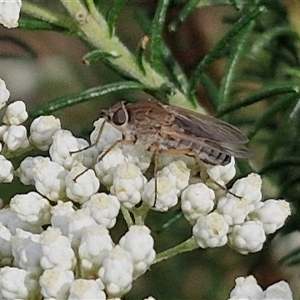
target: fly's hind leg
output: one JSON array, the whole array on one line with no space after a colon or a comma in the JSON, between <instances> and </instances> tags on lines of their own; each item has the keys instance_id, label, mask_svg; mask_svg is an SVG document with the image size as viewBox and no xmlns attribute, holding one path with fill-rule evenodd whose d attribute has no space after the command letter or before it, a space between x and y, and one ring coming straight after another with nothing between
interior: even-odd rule
<instances>
[{"instance_id":1,"label":"fly's hind leg","mask_svg":"<svg viewBox=\"0 0 300 300\"><path fill-rule=\"evenodd\" d=\"M213 183L226 192L239 199L243 198L242 197L237 195L232 192L228 190L226 186L224 186L212 178L211 177L207 172L206 168L203 161L199 159L198 155L194 156L195 159L200 168L200 171L202 175L204 178L202 178L203 180L204 181L208 179L210 179Z\"/></svg>"}]
</instances>

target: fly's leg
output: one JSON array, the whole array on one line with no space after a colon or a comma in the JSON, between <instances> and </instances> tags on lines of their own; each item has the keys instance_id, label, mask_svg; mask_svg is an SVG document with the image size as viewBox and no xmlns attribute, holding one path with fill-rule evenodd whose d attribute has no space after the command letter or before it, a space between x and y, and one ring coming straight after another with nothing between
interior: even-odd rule
<instances>
[{"instance_id":1,"label":"fly's leg","mask_svg":"<svg viewBox=\"0 0 300 300\"><path fill-rule=\"evenodd\" d=\"M154 166L154 170L153 170L155 182L154 183L154 193L155 193L154 197L154 202L153 207L155 207L157 199L157 173L159 154L163 150L159 149L159 145L158 143L154 143L149 147L149 151L153 152Z\"/></svg>"},{"instance_id":2,"label":"fly's leg","mask_svg":"<svg viewBox=\"0 0 300 300\"><path fill-rule=\"evenodd\" d=\"M97 137L94 143L86 147L85 147L82 149L74 151L70 151L70 154L73 154L81 152L93 147L94 146L96 146L100 140L102 133L103 132L106 121L104 120L101 125L99 131L97 135ZM78 177L77 175L76 179Z\"/></svg>"},{"instance_id":3,"label":"fly's leg","mask_svg":"<svg viewBox=\"0 0 300 300\"><path fill-rule=\"evenodd\" d=\"M133 145L134 143L134 142L130 140L126 140L122 139L120 140L118 140L111 145L107 150L98 157L97 162L101 161L113 148L119 144L124 145ZM75 181L89 169L87 169L83 171L74 178L74 182Z\"/></svg>"},{"instance_id":4,"label":"fly's leg","mask_svg":"<svg viewBox=\"0 0 300 300\"><path fill-rule=\"evenodd\" d=\"M102 160L113 148L119 144L122 145L134 145L135 142L131 140L119 139L121 140L118 140L111 145L106 151L105 149L105 152L100 155L97 160L98 162Z\"/></svg>"}]
</instances>

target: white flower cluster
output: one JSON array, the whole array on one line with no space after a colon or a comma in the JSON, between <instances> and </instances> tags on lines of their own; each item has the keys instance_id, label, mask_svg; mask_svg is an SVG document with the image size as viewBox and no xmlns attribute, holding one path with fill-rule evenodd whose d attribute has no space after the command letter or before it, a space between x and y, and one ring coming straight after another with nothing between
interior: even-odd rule
<instances>
[{"instance_id":1,"label":"white flower cluster","mask_svg":"<svg viewBox=\"0 0 300 300\"><path fill-rule=\"evenodd\" d=\"M234 159L233 157L231 163L225 166L207 166L206 172L209 176L206 182L201 182L189 185L183 192L181 198L181 208L186 218L193 227L193 234L196 241L201 248L218 247L228 244L232 248L242 254L247 254L250 252L256 252L261 250L266 239L266 235L273 233L277 230L282 227L286 219L291 213L290 206L287 201L271 199L262 202L262 192L261 194L262 181L259 175L252 173L247 176L236 181L228 192L224 187L235 175Z\"/></svg>"},{"instance_id":2,"label":"white flower cluster","mask_svg":"<svg viewBox=\"0 0 300 300\"><path fill-rule=\"evenodd\" d=\"M29 131L22 124L28 116L24 102L17 101L7 106L0 129L1 152L0 159L0 183L11 182L15 176L32 191L15 195L10 199L10 206L0 210L0 299L105 299L120 298L130 290L134 280L146 272L155 260L154 240L144 222L149 209L164 212L181 203L182 211L193 227L193 235L199 247L218 247L227 243L237 251L244 254L260 250L267 235L274 232L282 226L290 211L288 203L283 200L269 200L262 202L260 177L254 173L237 181L229 191L222 187L235 175L234 160L227 167L207 166L206 170L202 170L202 180L190 185L191 168L182 160L177 158L170 161L158 158L161 167L154 178L148 180L146 174L152 160L152 154L139 145L110 147L122 137L121 133L102 119L95 122L95 128L90 137L91 145L84 139L75 137L70 131L62 129L59 119L52 116L40 116L31 123ZM116 244L109 231L115 226L120 210L130 227ZM31 148L46 152L43 156L25 157L15 171L9 157L27 153ZM5 107L9 95L4 82L0 80L0 106Z\"/></svg>"},{"instance_id":3,"label":"white flower cluster","mask_svg":"<svg viewBox=\"0 0 300 300\"><path fill-rule=\"evenodd\" d=\"M121 238L117 246L113 241L106 226L96 222L87 209L74 210L70 202L59 201L52 208L47 200L35 192L24 195L16 195L12 200L10 208L4 209L0 212L1 265L0 272L0 299L39 299L40 297L58 299L104 299L120 297L130 290L133 281L147 271L155 257L154 242L149 229L143 225L133 225ZM46 224L49 226L45 231L42 226ZM111 227L111 222L107 225Z\"/></svg>"},{"instance_id":4,"label":"white flower cluster","mask_svg":"<svg viewBox=\"0 0 300 300\"><path fill-rule=\"evenodd\" d=\"M24 103L19 100L7 106L1 127L2 153L8 156L24 153L33 148L49 152L48 156L26 157L14 173L12 163L2 154L0 158L0 182L11 182L15 174L24 185L33 186L33 191L23 194L17 194L10 199L10 206L0 211L0 251L1 255L0 282L0 299L37 299L41 297L49 299L103 299L120 297L129 291L134 280L146 272L155 259L154 241L146 225L132 225L121 238L118 244L114 243L109 231L115 225L121 206L131 207L141 201L141 190L146 180L137 165L150 165L151 155L145 155L145 160L137 161L137 156L129 152L118 168L98 168L100 172L107 172L112 179L110 189L115 192L111 194L99 192L100 179L90 167L95 165L98 156L106 146L120 138L120 133L106 123L103 135L96 145L87 149L89 142L76 138L69 131L61 129L60 121L52 116L41 116L31 123L28 138L26 129L22 124L28 117ZM4 108L10 93L6 88L5 83L0 81L0 102ZM95 123L96 127L91 136L96 139L103 120ZM109 170L117 173L117 177L109 174Z\"/></svg>"},{"instance_id":5,"label":"white flower cluster","mask_svg":"<svg viewBox=\"0 0 300 300\"><path fill-rule=\"evenodd\" d=\"M277 299L284 300L293 300L292 292L288 284L284 281L277 282L270 286L264 291L258 284L254 276L251 275L247 277L240 277L235 279L236 285L232 291L231 291L229 300L251 299L260 300L273 300Z\"/></svg>"}]
</instances>

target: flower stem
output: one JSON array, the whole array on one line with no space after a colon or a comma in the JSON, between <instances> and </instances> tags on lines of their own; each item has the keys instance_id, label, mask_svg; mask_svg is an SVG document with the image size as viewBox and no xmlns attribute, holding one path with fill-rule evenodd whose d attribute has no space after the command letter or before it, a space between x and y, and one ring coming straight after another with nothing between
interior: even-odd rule
<instances>
[{"instance_id":1,"label":"flower stem","mask_svg":"<svg viewBox=\"0 0 300 300\"><path fill-rule=\"evenodd\" d=\"M199 248L199 247L194 238L195 237L192 237L182 243L172 248L162 252L157 255L155 261L152 263L154 264L166 259L167 259L181 253L187 252Z\"/></svg>"}]
</instances>

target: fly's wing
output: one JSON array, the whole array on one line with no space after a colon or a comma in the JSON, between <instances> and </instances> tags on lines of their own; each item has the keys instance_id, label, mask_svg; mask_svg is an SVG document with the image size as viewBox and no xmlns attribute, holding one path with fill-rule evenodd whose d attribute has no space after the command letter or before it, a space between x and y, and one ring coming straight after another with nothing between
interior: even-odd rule
<instances>
[{"instance_id":1,"label":"fly's wing","mask_svg":"<svg viewBox=\"0 0 300 300\"><path fill-rule=\"evenodd\" d=\"M243 145L249 141L247 137L235 127L227 123L206 115L201 114L177 107L169 106L165 106L166 110L171 111L175 116L174 125L183 133L181 137L187 140L193 141L200 144L235 157L246 158L251 155L247 148Z\"/></svg>"}]
</instances>

